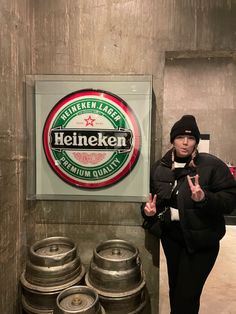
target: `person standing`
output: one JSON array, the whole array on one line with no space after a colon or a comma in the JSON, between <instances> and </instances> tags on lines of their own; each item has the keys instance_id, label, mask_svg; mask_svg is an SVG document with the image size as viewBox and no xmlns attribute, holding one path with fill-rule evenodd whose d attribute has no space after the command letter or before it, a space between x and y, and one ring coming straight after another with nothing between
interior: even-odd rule
<instances>
[{"instance_id":1,"label":"person standing","mask_svg":"<svg viewBox=\"0 0 236 314\"><path fill-rule=\"evenodd\" d=\"M225 226L224 215L229 213L236 208L236 182L225 163L215 156L207 153L199 153L197 148L200 138L200 132L195 117L191 115L185 115L172 126L170 134L170 142L174 145L161 159L153 164L151 171L149 200L142 207L142 214L144 218L143 227L152 233L160 236L167 264L169 288L169 295L171 314L195 314L199 313L201 293L206 280L214 265L219 251L219 244L225 233Z\"/></svg>"}]
</instances>

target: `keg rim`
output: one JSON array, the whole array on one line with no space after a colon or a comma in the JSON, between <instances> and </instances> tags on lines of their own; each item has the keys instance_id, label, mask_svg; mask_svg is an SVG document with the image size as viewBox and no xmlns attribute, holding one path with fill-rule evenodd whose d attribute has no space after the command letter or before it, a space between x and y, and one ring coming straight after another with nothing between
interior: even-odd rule
<instances>
[{"instance_id":1,"label":"keg rim","mask_svg":"<svg viewBox=\"0 0 236 314\"><path fill-rule=\"evenodd\" d=\"M145 274L142 270L142 280L138 286L128 291L118 292L112 292L101 290L95 287L90 283L89 278L89 272L86 273L85 278L85 282L87 286L95 290L98 294L99 295L106 297L114 297L114 296L118 298L121 297L129 296L139 292L141 290L145 288L146 284L145 278Z\"/></svg>"},{"instance_id":2,"label":"keg rim","mask_svg":"<svg viewBox=\"0 0 236 314\"><path fill-rule=\"evenodd\" d=\"M86 270L85 269L84 265L81 264L81 271L79 275L77 277L70 281L64 284L56 286L41 286L28 282L25 276L25 269L21 275L20 280L22 287L27 290L31 292L33 291L38 292L42 294L50 294L59 293L57 292L66 289L71 286L79 283L85 275Z\"/></svg>"},{"instance_id":3,"label":"keg rim","mask_svg":"<svg viewBox=\"0 0 236 314\"><path fill-rule=\"evenodd\" d=\"M141 310L142 311L144 309L147 304L148 299L146 295L145 296L145 300L135 309L130 312L126 313L127 314L139 314ZM101 302L102 304L102 300L100 300Z\"/></svg>"},{"instance_id":4,"label":"keg rim","mask_svg":"<svg viewBox=\"0 0 236 314\"><path fill-rule=\"evenodd\" d=\"M22 306L23 308L26 312L29 311L29 313L42 314L53 314L54 312L53 310L47 309L48 310L34 308L34 307L27 303L26 299L25 298L23 294L21 297Z\"/></svg>"},{"instance_id":5,"label":"keg rim","mask_svg":"<svg viewBox=\"0 0 236 314\"><path fill-rule=\"evenodd\" d=\"M72 310L64 309L61 307L60 303L64 298L73 294L74 293L81 293L86 294L84 293L86 290L87 295L89 295L93 297L94 299L89 308L85 309L88 314L92 311L97 304L99 310L101 306L99 302L99 297L97 291L87 286L79 285L76 286L72 286L60 292L56 299L56 303L58 310L62 311L64 314L66 310L67 313L77 313L76 310ZM86 312L82 312L80 313L84 313Z\"/></svg>"},{"instance_id":6,"label":"keg rim","mask_svg":"<svg viewBox=\"0 0 236 314\"><path fill-rule=\"evenodd\" d=\"M94 249L93 251L94 255L95 258L99 258L101 260L107 261L111 261L114 263L119 263L123 261L128 261L132 260L137 257L139 253L139 249L134 245L130 242L126 240L120 239L111 239L109 240L103 241L98 244ZM129 257L122 258L118 260L113 259L111 258L105 257L99 254L99 250L109 248L109 249L113 247L111 245L120 244L120 248L129 249L131 248L133 253L133 255ZM117 247L118 246L114 247L117 248Z\"/></svg>"},{"instance_id":7,"label":"keg rim","mask_svg":"<svg viewBox=\"0 0 236 314\"><path fill-rule=\"evenodd\" d=\"M78 250L76 243L71 239L68 237L58 236L55 236L51 237L47 237L37 241L30 246L29 251L29 260L33 262L35 265L44 266L48 266L48 262L51 261L58 263L61 261L65 260L69 257L67 256L72 256L77 254ZM42 254L40 255L36 253L36 249L37 250L44 247L55 245L55 244L60 245L60 244L64 244L69 246L69 250L66 252L56 254L51 256Z\"/></svg>"}]
</instances>

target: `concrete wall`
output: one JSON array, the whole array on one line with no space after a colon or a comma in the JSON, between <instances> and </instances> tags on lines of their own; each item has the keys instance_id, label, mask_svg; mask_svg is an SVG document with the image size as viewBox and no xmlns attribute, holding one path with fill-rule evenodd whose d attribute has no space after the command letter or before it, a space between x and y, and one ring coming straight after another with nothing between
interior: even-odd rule
<instances>
[{"instance_id":1,"label":"concrete wall","mask_svg":"<svg viewBox=\"0 0 236 314\"><path fill-rule=\"evenodd\" d=\"M26 243L24 218L26 206L25 195L25 175L24 171L26 163L25 144L25 126L24 103L24 76L30 69L30 52L31 46L30 42L29 7L28 1L24 0L1 0L0 3L0 98L0 123L1 127L0 132L0 197L0 313L17 313L19 307L18 286L19 275L22 270L23 264L25 257L25 247Z\"/></svg>"},{"instance_id":2,"label":"concrete wall","mask_svg":"<svg viewBox=\"0 0 236 314\"><path fill-rule=\"evenodd\" d=\"M66 235L74 238L83 254L82 259L85 263L89 262L91 250L99 240L104 240L114 237L121 237L130 240L139 247L147 275L147 282L152 300L152 313L158 313L158 245L152 238L145 235L140 225L142 221L139 212L140 204L127 203L43 201L39 202L25 202L26 186L25 161L26 155L25 138L26 134L25 123L23 83L27 74L153 74L154 103L152 145L152 160L160 156L162 149L162 138L166 133L164 126L170 111L164 104L164 92L166 52L183 52L190 51L197 52L200 57L207 51L219 51L227 54L235 50L236 1L222 0L195 1L191 0L99 0L95 1L83 0L79 1L75 0L0 0L1 70L1 126L0 137L2 148L0 155L1 171L0 194L1 229L0 248L1 252L0 293L0 312L12 314L19 312L18 280L26 258L25 248L41 237L53 235ZM226 119L226 133L228 123L232 126L232 120L228 121L228 116L221 117L221 109L216 107L217 124ZM221 152L222 142L215 142L215 150ZM171 122L180 117L181 107L176 116L172 113Z\"/></svg>"},{"instance_id":3,"label":"concrete wall","mask_svg":"<svg viewBox=\"0 0 236 314\"><path fill-rule=\"evenodd\" d=\"M235 76L236 70L236 65L232 57L215 57L207 56L199 58L193 57L185 58L179 57L166 59L164 82L163 131L163 152L167 149L169 145L169 131L175 121L185 114L191 113L195 115L202 134L210 134L210 143L209 152L217 156L226 162L236 163L236 150L234 149L235 135L236 112L235 93L236 80Z\"/></svg>"}]
</instances>

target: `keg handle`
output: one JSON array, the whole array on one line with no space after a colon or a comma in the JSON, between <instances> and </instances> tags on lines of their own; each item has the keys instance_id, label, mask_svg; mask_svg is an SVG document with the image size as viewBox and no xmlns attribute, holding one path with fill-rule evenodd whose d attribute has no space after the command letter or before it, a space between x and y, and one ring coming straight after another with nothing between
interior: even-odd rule
<instances>
[{"instance_id":1,"label":"keg handle","mask_svg":"<svg viewBox=\"0 0 236 314\"><path fill-rule=\"evenodd\" d=\"M59 250L59 248L57 244L54 244L50 246L50 252L55 252Z\"/></svg>"},{"instance_id":2,"label":"keg handle","mask_svg":"<svg viewBox=\"0 0 236 314\"><path fill-rule=\"evenodd\" d=\"M82 302L82 300L79 295L75 295L77 296L74 296L71 302L71 303L73 306L77 306L81 304Z\"/></svg>"},{"instance_id":3,"label":"keg handle","mask_svg":"<svg viewBox=\"0 0 236 314\"><path fill-rule=\"evenodd\" d=\"M113 248L112 251L112 255L121 255L121 252L119 248Z\"/></svg>"},{"instance_id":4,"label":"keg handle","mask_svg":"<svg viewBox=\"0 0 236 314\"><path fill-rule=\"evenodd\" d=\"M137 256L136 261L137 266L139 266L140 268L141 264L141 260L139 256Z\"/></svg>"}]
</instances>

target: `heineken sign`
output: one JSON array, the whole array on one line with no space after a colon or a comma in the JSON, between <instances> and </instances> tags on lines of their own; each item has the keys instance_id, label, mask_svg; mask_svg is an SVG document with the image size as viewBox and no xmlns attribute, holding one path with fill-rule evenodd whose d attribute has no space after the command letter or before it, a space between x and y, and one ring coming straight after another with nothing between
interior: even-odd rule
<instances>
[{"instance_id":1,"label":"heineken sign","mask_svg":"<svg viewBox=\"0 0 236 314\"><path fill-rule=\"evenodd\" d=\"M127 103L119 97L106 91L87 89L74 92L64 97L53 107L46 120L43 132L43 145L45 154L48 162L55 173L64 181L76 187L91 189L108 187L118 182L130 173L138 160L140 151L140 142L141 136L137 120Z\"/></svg>"}]
</instances>

